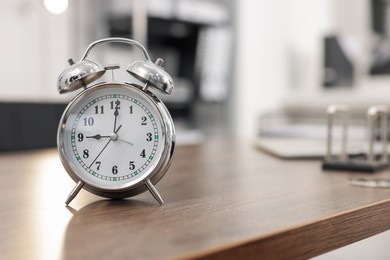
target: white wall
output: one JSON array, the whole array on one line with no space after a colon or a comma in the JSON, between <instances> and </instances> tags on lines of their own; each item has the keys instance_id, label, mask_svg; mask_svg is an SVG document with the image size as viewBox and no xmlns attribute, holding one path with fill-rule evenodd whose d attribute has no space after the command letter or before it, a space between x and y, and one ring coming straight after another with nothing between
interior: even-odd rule
<instances>
[{"instance_id":1,"label":"white wall","mask_svg":"<svg viewBox=\"0 0 390 260\"><path fill-rule=\"evenodd\" d=\"M0 75L1 79L0 90L0 101L18 101L22 100L51 101L64 99L59 96L56 90L56 82L58 76L67 65L67 61L70 51L71 37L69 12L59 15L50 14L43 6L43 1L17 0L11 1L3 1L0 10L0 30L1 34L0 39Z\"/></svg>"},{"instance_id":2,"label":"white wall","mask_svg":"<svg viewBox=\"0 0 390 260\"><path fill-rule=\"evenodd\" d=\"M240 136L253 136L255 129L255 121L258 113L267 109L273 108L277 106L279 100L287 85L286 54L284 46L285 29L283 24L284 10L282 1L267 1L243 0L236 2L236 8L237 12L236 17L236 55L235 84L234 82L232 93L234 105L236 134Z\"/></svg>"},{"instance_id":3,"label":"white wall","mask_svg":"<svg viewBox=\"0 0 390 260\"><path fill-rule=\"evenodd\" d=\"M317 85L320 79L321 53L321 37L334 28L334 13L332 9L334 0L296 0L292 1L276 0L272 1L262 0L243 0L236 2L237 29L236 72L235 88L233 94L235 109L236 135L246 137L254 137L256 133L257 118L261 113L277 108L284 97L298 90L310 91L314 81Z\"/></svg>"},{"instance_id":4,"label":"white wall","mask_svg":"<svg viewBox=\"0 0 390 260\"><path fill-rule=\"evenodd\" d=\"M295 0L291 1L283 0L243 0L236 1L237 41L235 80L233 98L236 127L235 131L237 135L251 138L255 136L258 116L262 113L280 107L282 102L303 94L307 98L319 99L324 91L322 87L323 45L323 37L330 34L343 34L351 36L360 43L358 50L364 50L368 55L369 45L367 34L369 25L367 12L369 2L365 0ZM366 70L367 55L358 55L358 71Z\"/></svg>"}]
</instances>

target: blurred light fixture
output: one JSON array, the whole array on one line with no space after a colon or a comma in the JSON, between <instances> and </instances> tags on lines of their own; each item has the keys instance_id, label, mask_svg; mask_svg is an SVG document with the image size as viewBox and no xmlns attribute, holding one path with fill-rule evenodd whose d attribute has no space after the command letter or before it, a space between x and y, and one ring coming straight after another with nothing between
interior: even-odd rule
<instances>
[{"instance_id":1,"label":"blurred light fixture","mask_svg":"<svg viewBox=\"0 0 390 260\"><path fill-rule=\"evenodd\" d=\"M67 9L68 5L68 0L44 0L44 4L47 10L52 13L54 14L58 14L62 13Z\"/></svg>"}]
</instances>

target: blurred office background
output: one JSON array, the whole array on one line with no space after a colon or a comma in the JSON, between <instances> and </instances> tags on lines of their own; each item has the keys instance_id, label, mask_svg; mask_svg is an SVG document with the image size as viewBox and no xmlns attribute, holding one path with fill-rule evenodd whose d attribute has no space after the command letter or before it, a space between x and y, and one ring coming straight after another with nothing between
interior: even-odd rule
<instances>
[{"instance_id":1,"label":"blurred office background","mask_svg":"<svg viewBox=\"0 0 390 260\"><path fill-rule=\"evenodd\" d=\"M0 147L2 151L54 146L58 120L66 104L76 93L59 96L56 90L57 76L68 66L67 61L70 56L77 61L91 42L104 37L127 37L136 39L146 46L152 58L162 57L165 61L165 68L173 77L176 85L173 96L164 99L174 119L178 132L179 143L197 143L215 137L228 137L254 139L262 132L271 135L290 135L292 127L273 128L273 119L284 118L283 123L279 125L303 122L312 128L297 127L297 134L324 134L325 107L331 103L345 103L351 106L356 114L363 114L369 105L378 104L390 105L390 4L383 0L294 0L290 1L226 0L82 0L16 0L2 2L0 12L1 49L0 73L2 82L0 86ZM143 58L140 52L133 48L115 45L107 45L94 50L89 57L105 64L119 63L123 70L134 60ZM383 260L390 257L390 253L385 244L386 234L375 241L375 245L381 244ZM135 81L125 72L115 71L115 80ZM353 250L352 254L361 250L370 250L363 245ZM111 74L107 73L102 80L110 80ZM359 260L359 253L353 257ZM330 255L328 259L338 259Z\"/></svg>"},{"instance_id":2,"label":"blurred office background","mask_svg":"<svg viewBox=\"0 0 390 260\"><path fill-rule=\"evenodd\" d=\"M2 33L0 53L2 58L0 73L3 81L0 93L1 101L68 102L74 94L59 96L55 88L57 77L67 65L68 57L78 60L92 41L105 37L117 36L134 38L146 45L152 58L163 57L167 72L173 75L176 85L173 96L165 100L180 125L201 131L205 136L224 135L251 138L259 133L259 116L279 111L288 113L316 117L328 103L343 102L365 109L368 104L388 103L387 98L390 68L390 44L388 40L388 3L381 0L304 0L284 1L152 0L146 1L114 0L110 1L90 0L77 1L71 0L17 0L2 2L0 27ZM123 69L135 59L143 58L137 50L113 45L95 50L90 57L105 64L120 63ZM58 2L67 3L67 9L58 15L50 12L44 6ZM116 71L116 80L131 81L131 77L125 72Z\"/></svg>"},{"instance_id":3,"label":"blurred office background","mask_svg":"<svg viewBox=\"0 0 390 260\"><path fill-rule=\"evenodd\" d=\"M163 58L165 70L173 77L176 86L171 97L157 94L164 101L173 116L178 132L178 143L196 143L211 135L231 135L233 131L229 123L233 121L231 105L235 54L234 18L235 3L231 1L172 1L86 0L82 1L48 0L42 1L19 0L3 3L1 10L1 29L3 33L1 47L1 73L4 81L0 90L1 101L60 103L66 104L76 93L60 96L55 89L58 75L68 66L67 61L69 57L78 60L92 41L108 37L123 37L132 38L142 43L147 49L152 59ZM104 64L120 63L121 69L114 72L116 81L137 82L124 69L135 60L144 59L138 48L118 44L96 47L88 57ZM98 81L111 81L110 72ZM68 7L61 13L55 14L62 4ZM31 106L27 106L26 110L31 111ZM64 108L56 106L56 111ZM54 118L58 113L48 116Z\"/></svg>"}]
</instances>

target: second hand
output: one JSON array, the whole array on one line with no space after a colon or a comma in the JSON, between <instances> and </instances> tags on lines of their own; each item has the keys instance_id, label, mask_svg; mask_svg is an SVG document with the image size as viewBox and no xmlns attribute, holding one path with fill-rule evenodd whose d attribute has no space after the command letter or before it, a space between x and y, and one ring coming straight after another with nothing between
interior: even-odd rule
<instances>
[{"instance_id":1,"label":"second hand","mask_svg":"<svg viewBox=\"0 0 390 260\"><path fill-rule=\"evenodd\" d=\"M103 148L94 160L89 167L90 169L92 166L101 154L112 140L113 139L110 139Z\"/></svg>"},{"instance_id":2,"label":"second hand","mask_svg":"<svg viewBox=\"0 0 390 260\"><path fill-rule=\"evenodd\" d=\"M116 138L114 139L111 137L110 139L103 148L97 156L93 161L89 167L90 169L92 166L98 158L106 148L111 141L114 140L118 139L117 138L117 135L116 135L119 130L121 129L122 125L120 125L116 131L114 133L116 136Z\"/></svg>"}]
</instances>

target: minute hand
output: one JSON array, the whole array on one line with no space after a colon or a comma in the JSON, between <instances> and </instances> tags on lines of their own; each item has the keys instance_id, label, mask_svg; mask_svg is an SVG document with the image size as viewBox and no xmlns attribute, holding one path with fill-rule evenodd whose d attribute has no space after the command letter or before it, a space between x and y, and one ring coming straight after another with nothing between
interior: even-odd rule
<instances>
[{"instance_id":1,"label":"minute hand","mask_svg":"<svg viewBox=\"0 0 390 260\"><path fill-rule=\"evenodd\" d=\"M113 131L115 132L116 130L116 126L117 120L118 114L119 116L118 108L116 108L114 114L115 117L114 122L114 127Z\"/></svg>"},{"instance_id":2,"label":"minute hand","mask_svg":"<svg viewBox=\"0 0 390 260\"><path fill-rule=\"evenodd\" d=\"M118 99L115 103L116 105L114 115L115 116L114 123L114 130L113 128L114 134L116 130L117 118L119 114L119 113L118 109L120 108L119 104L120 106L120 102Z\"/></svg>"}]
</instances>

